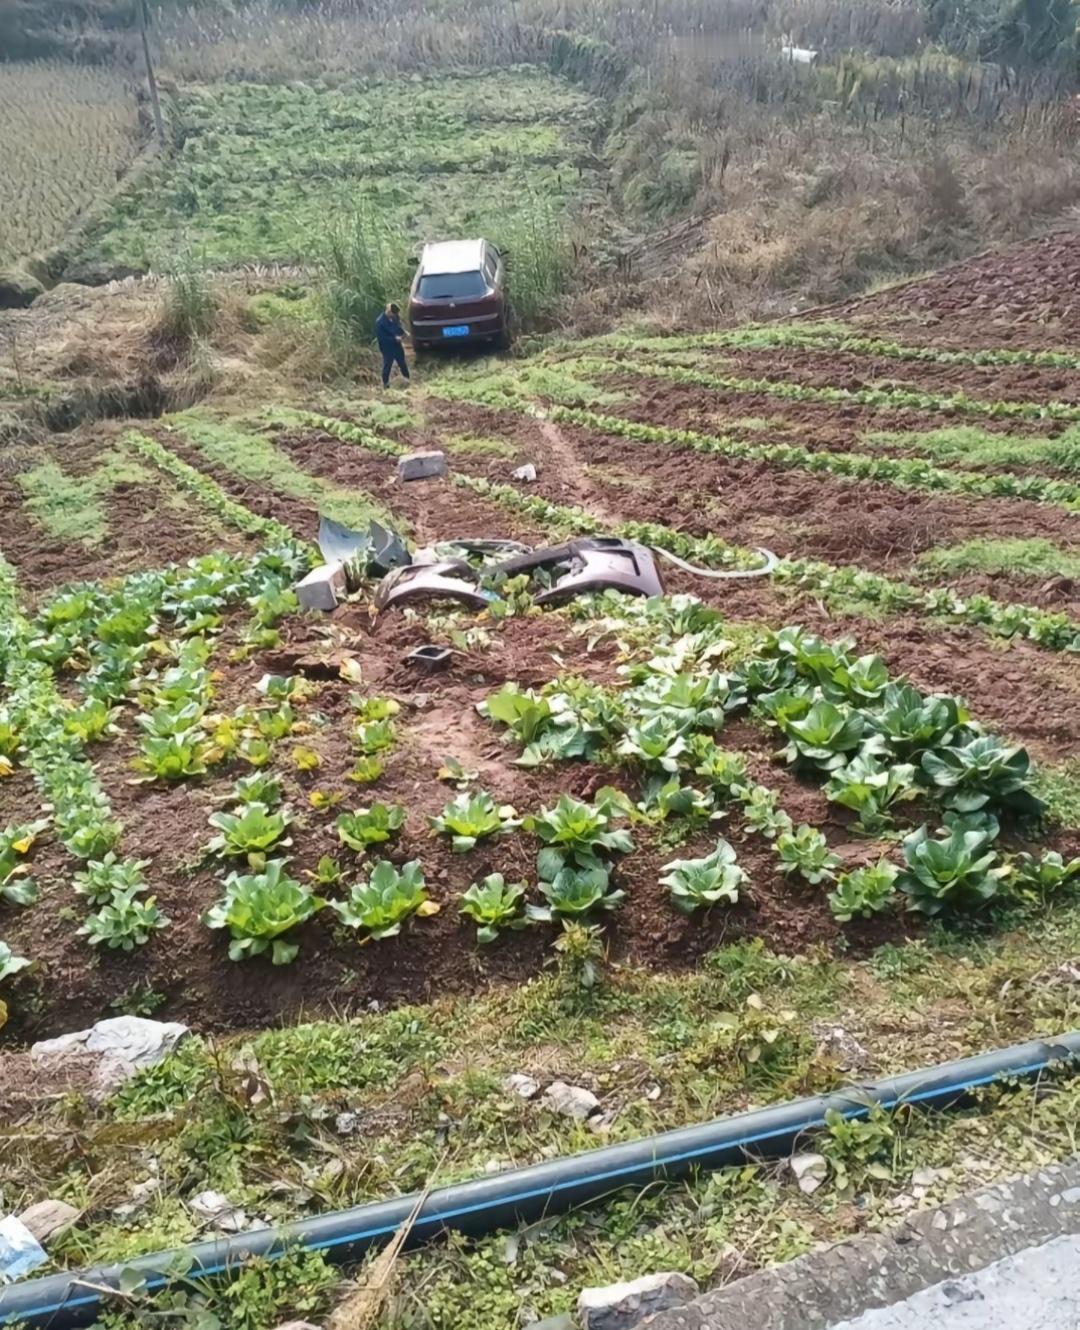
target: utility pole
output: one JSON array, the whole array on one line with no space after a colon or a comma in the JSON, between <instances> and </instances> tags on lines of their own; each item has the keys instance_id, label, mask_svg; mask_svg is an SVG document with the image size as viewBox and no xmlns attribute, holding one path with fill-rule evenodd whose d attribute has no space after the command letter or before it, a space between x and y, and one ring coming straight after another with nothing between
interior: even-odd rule
<instances>
[{"instance_id":1,"label":"utility pole","mask_svg":"<svg viewBox=\"0 0 1080 1330\"><path fill-rule=\"evenodd\" d=\"M150 96L152 104L157 139L163 150L165 145L165 132L157 86L148 37L149 19L148 0L140 0L139 10L142 42L147 73Z\"/></svg>"}]
</instances>

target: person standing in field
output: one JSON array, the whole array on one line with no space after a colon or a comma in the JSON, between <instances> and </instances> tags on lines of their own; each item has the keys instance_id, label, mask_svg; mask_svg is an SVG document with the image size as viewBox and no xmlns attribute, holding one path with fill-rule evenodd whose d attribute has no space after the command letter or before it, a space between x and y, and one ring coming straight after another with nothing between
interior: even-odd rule
<instances>
[{"instance_id":1,"label":"person standing in field","mask_svg":"<svg viewBox=\"0 0 1080 1330\"><path fill-rule=\"evenodd\" d=\"M406 333L400 318L400 307L392 303L387 305L376 321L375 326L375 333L382 356L382 382L384 388L388 388L393 367L396 364L406 382L410 381L410 373L404 350L404 340Z\"/></svg>"}]
</instances>

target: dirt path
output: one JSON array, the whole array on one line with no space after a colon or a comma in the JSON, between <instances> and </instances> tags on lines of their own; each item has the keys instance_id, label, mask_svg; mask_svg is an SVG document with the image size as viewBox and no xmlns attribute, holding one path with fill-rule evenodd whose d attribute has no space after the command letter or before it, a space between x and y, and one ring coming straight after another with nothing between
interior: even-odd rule
<instances>
[{"instance_id":1,"label":"dirt path","mask_svg":"<svg viewBox=\"0 0 1080 1330\"><path fill-rule=\"evenodd\" d=\"M615 526L619 519L605 505L602 497L588 476L585 465L572 439L553 421L540 416L539 423L540 432L550 452L549 463L564 491L569 487L571 491L571 501L588 509L609 526Z\"/></svg>"}]
</instances>

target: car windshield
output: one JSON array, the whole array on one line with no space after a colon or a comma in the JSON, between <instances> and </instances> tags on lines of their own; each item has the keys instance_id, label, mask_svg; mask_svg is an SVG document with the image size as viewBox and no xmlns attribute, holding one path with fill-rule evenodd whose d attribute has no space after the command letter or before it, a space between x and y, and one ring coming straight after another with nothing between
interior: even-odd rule
<instances>
[{"instance_id":1,"label":"car windshield","mask_svg":"<svg viewBox=\"0 0 1080 1330\"><path fill-rule=\"evenodd\" d=\"M420 298L426 300L449 299L453 300L484 295L488 289L486 279L480 271L472 271L447 274L427 274L421 276L417 293Z\"/></svg>"}]
</instances>

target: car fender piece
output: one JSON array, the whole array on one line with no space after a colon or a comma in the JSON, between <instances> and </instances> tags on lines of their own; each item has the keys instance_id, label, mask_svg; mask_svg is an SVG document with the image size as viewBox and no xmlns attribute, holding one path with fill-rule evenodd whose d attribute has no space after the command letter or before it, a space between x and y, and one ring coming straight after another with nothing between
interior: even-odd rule
<instances>
[{"instance_id":1,"label":"car fender piece","mask_svg":"<svg viewBox=\"0 0 1080 1330\"><path fill-rule=\"evenodd\" d=\"M649 549L636 543L602 539L570 542L570 569L553 586L535 597L535 603L542 606L559 604L577 596L609 589L646 597L663 595L663 585L654 557Z\"/></svg>"},{"instance_id":2,"label":"car fender piece","mask_svg":"<svg viewBox=\"0 0 1080 1330\"><path fill-rule=\"evenodd\" d=\"M483 609L499 598L493 593L476 587L473 572L463 560L450 560L431 565L414 565L394 570L381 582L374 601L375 609L379 612L413 600L442 598L455 600L471 608Z\"/></svg>"}]
</instances>

